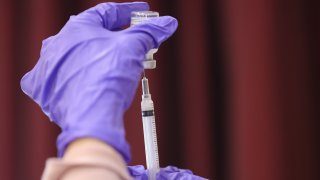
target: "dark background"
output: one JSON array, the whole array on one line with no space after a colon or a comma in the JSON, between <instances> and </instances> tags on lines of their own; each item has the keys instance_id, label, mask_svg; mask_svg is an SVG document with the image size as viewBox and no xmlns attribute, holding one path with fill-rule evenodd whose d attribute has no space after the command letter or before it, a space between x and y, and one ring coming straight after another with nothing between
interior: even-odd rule
<instances>
[{"instance_id":1,"label":"dark background","mask_svg":"<svg viewBox=\"0 0 320 180\"><path fill-rule=\"evenodd\" d=\"M319 144L320 96L319 80L320 62L320 8L315 1L299 0L149 0L151 9L159 11L161 15L171 15L179 19L179 26L175 35L163 44L156 55L158 69L146 72L150 81L151 91L155 103L160 162L161 166L173 165L193 170L197 174L211 179L222 180L292 180L299 179L316 180L320 179L319 158L320 151ZM38 59L42 40L57 33L65 23L69 17L103 1L93 0L0 0L0 7L0 133L0 179L29 180L39 179L47 157L56 156L55 140L59 130L54 124L49 122L38 106L21 92L19 82L22 76L34 66ZM145 164L142 126L140 112L140 98L141 90L139 89L133 104L126 116L127 138L131 145L133 159L131 164Z\"/></svg>"}]
</instances>

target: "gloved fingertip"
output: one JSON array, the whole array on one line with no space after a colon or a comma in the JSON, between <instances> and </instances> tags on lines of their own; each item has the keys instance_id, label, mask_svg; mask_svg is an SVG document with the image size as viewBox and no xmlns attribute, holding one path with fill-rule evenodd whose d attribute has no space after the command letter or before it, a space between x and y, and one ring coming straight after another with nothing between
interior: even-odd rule
<instances>
[{"instance_id":1,"label":"gloved fingertip","mask_svg":"<svg viewBox=\"0 0 320 180\"><path fill-rule=\"evenodd\" d=\"M134 11L145 11L149 10L150 7L148 3L147 2L137 1L136 2L122 3L120 4L125 4L131 6L131 10Z\"/></svg>"},{"instance_id":2,"label":"gloved fingertip","mask_svg":"<svg viewBox=\"0 0 320 180\"><path fill-rule=\"evenodd\" d=\"M126 3L113 3L114 7L115 8L117 13L115 13L117 17L117 23L113 24L113 27L109 27L109 29L113 29L117 27L125 26L130 24L131 19L131 15L133 11L148 11L149 9L150 8L148 3L146 2L130 2Z\"/></svg>"},{"instance_id":3,"label":"gloved fingertip","mask_svg":"<svg viewBox=\"0 0 320 180\"><path fill-rule=\"evenodd\" d=\"M169 29L174 31L176 30L178 26L178 22L177 19L171 16L160 16L162 17L155 18L153 22L152 20L151 23L153 23L159 26L165 27L169 28Z\"/></svg>"},{"instance_id":4,"label":"gloved fingertip","mask_svg":"<svg viewBox=\"0 0 320 180\"><path fill-rule=\"evenodd\" d=\"M20 83L21 90L26 94L29 95L31 91L30 86L29 79L28 77L30 72L27 73L21 78Z\"/></svg>"},{"instance_id":5,"label":"gloved fingertip","mask_svg":"<svg viewBox=\"0 0 320 180\"><path fill-rule=\"evenodd\" d=\"M75 20L82 20L79 22L84 22L91 23L94 25L101 26L107 29L112 30L119 28L122 26L129 25L130 21L131 13L133 11L145 11L149 10L149 6L148 3L144 2L134 2L122 3L108 2L104 2L106 3L101 3L91 8L84 11L78 15L73 18Z\"/></svg>"},{"instance_id":6,"label":"gloved fingertip","mask_svg":"<svg viewBox=\"0 0 320 180\"><path fill-rule=\"evenodd\" d=\"M162 16L155 18L149 19L129 28L128 31L133 32L143 33L144 35L142 40L147 43L147 47L157 48L167 39L175 32L178 26L178 21L174 17L168 16ZM152 39L152 41L150 41L150 36ZM149 43L152 42L152 44Z\"/></svg>"},{"instance_id":7,"label":"gloved fingertip","mask_svg":"<svg viewBox=\"0 0 320 180\"><path fill-rule=\"evenodd\" d=\"M145 169L143 165L138 165L134 166L128 166L129 173L134 176L139 176L145 173Z\"/></svg>"},{"instance_id":8,"label":"gloved fingertip","mask_svg":"<svg viewBox=\"0 0 320 180\"><path fill-rule=\"evenodd\" d=\"M152 25L162 29L163 32L170 36L175 32L178 26L178 22L177 19L171 16L163 16L159 17L147 20L142 23L143 24L145 23L150 25L151 27Z\"/></svg>"},{"instance_id":9,"label":"gloved fingertip","mask_svg":"<svg viewBox=\"0 0 320 180\"><path fill-rule=\"evenodd\" d=\"M161 169L162 171L169 172L178 172L179 170L177 167L173 166L168 166L166 167Z\"/></svg>"}]
</instances>

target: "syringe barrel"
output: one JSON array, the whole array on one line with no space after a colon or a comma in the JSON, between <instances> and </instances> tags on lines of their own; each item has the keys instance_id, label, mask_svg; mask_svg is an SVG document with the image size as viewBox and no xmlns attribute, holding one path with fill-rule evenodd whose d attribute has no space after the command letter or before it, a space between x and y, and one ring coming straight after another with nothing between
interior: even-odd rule
<instances>
[{"instance_id":1,"label":"syringe barrel","mask_svg":"<svg viewBox=\"0 0 320 180\"><path fill-rule=\"evenodd\" d=\"M156 179L156 174L159 170L159 161L158 152L157 141L155 123L154 116L148 116L142 118L143 122L144 136L145 147L146 155L146 162L149 175L149 179Z\"/></svg>"},{"instance_id":2,"label":"syringe barrel","mask_svg":"<svg viewBox=\"0 0 320 180\"><path fill-rule=\"evenodd\" d=\"M160 170L159 163L158 149L156 132L156 128L154 111L154 107L153 102L151 99L151 95L149 94L143 94L142 97L141 107L142 113L143 128L144 134L145 151L146 157L146 161L149 178L151 180L155 180L156 178L156 173ZM147 81L148 80L144 79L143 78L142 82ZM148 92L150 91L144 90ZM148 87L147 85L144 86Z\"/></svg>"}]
</instances>

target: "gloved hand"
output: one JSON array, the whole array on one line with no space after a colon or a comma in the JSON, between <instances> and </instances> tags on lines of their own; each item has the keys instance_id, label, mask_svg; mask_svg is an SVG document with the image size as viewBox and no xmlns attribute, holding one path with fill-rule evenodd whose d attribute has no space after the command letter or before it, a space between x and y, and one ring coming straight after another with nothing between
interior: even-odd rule
<instances>
[{"instance_id":1,"label":"gloved hand","mask_svg":"<svg viewBox=\"0 0 320 180\"><path fill-rule=\"evenodd\" d=\"M129 25L130 21L131 11L148 10L148 4L140 1L135 3L103 3L85 11L76 16L72 16L59 33L43 41L40 58L35 67L22 78L21 83L22 90L36 102L50 119L61 127L62 131L57 140L58 154L62 156L68 144L77 138L86 137L91 137L99 139L114 147L123 157L127 162L130 158L129 147L125 139L125 134L123 122L123 115L130 105L133 99L143 68L142 62L146 54L150 49L159 47L161 43L173 34L177 27L177 21L173 17L165 16L153 19L123 30L119 30L125 25Z\"/></svg>"},{"instance_id":2,"label":"gloved hand","mask_svg":"<svg viewBox=\"0 0 320 180\"><path fill-rule=\"evenodd\" d=\"M164 168L161 168L160 170L158 174L157 172L157 180L182 180L180 179L189 180L205 180L205 178L200 177L193 174L192 171L185 169L179 169L176 167L172 166L168 166ZM137 165L139 166L128 166L128 169L131 176L136 180L148 180L148 176L147 171L142 165Z\"/></svg>"}]
</instances>

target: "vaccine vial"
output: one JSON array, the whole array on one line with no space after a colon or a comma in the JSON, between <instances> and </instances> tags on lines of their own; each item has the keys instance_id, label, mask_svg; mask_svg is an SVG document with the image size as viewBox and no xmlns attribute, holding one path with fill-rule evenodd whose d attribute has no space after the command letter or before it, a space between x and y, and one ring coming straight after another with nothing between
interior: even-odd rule
<instances>
[{"instance_id":1,"label":"vaccine vial","mask_svg":"<svg viewBox=\"0 0 320 180\"><path fill-rule=\"evenodd\" d=\"M131 15L131 26L133 26L142 22L149 19L159 17L159 13L154 11L133 11ZM155 69L156 67L156 60L153 59L153 55L159 50L157 49L152 49L146 54L145 59L145 60L143 63L144 69Z\"/></svg>"}]
</instances>

